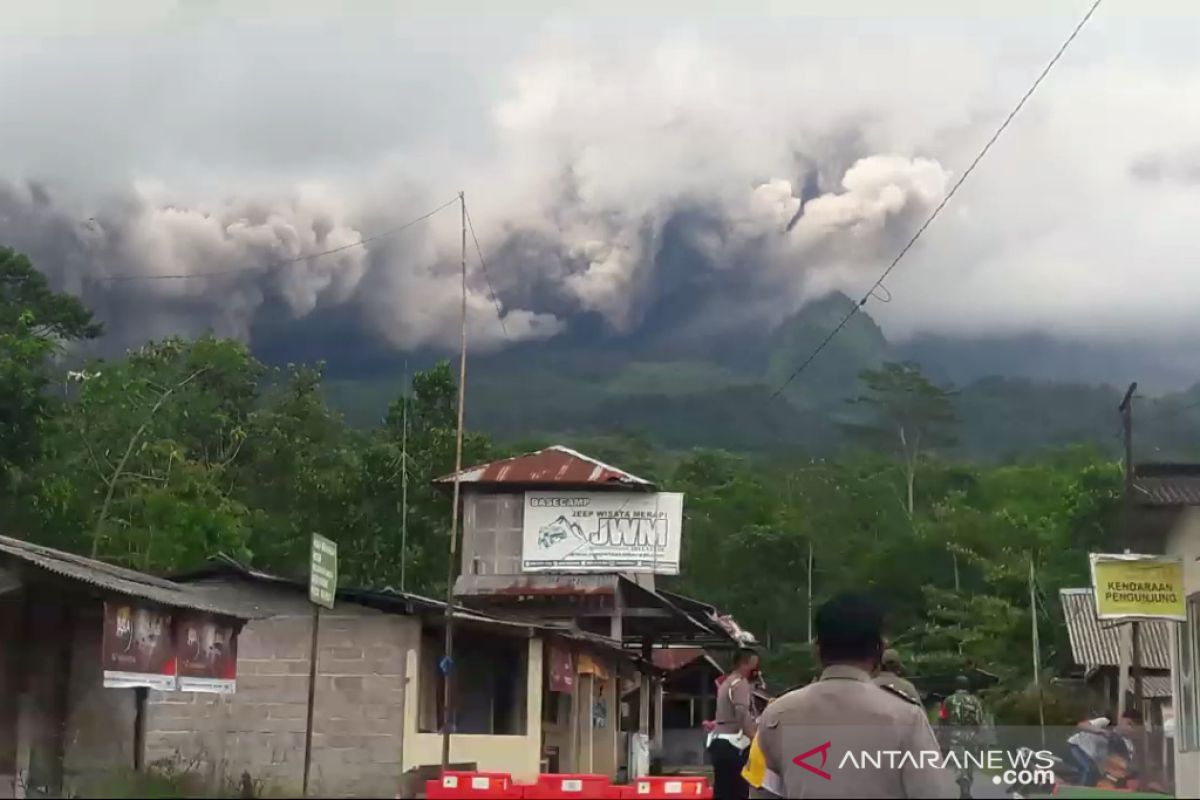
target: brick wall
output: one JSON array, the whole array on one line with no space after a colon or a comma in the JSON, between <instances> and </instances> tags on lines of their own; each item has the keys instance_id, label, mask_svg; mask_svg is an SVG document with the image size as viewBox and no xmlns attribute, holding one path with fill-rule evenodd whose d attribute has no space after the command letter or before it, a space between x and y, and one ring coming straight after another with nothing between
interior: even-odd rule
<instances>
[{"instance_id":1,"label":"brick wall","mask_svg":"<svg viewBox=\"0 0 1200 800\"><path fill-rule=\"evenodd\" d=\"M306 598L291 590L234 581L228 591L275 615L246 625L239 637L237 692L231 696L191 693L151 693L147 725L147 764L163 758L183 763L201 771L216 785L238 782L244 770L271 790L298 794L302 781L312 615ZM349 603L340 603L333 612L321 612L310 793L326 796L395 796L400 783L402 723L400 713L405 651L416 643L420 624L413 618L385 614Z\"/></svg>"}]
</instances>

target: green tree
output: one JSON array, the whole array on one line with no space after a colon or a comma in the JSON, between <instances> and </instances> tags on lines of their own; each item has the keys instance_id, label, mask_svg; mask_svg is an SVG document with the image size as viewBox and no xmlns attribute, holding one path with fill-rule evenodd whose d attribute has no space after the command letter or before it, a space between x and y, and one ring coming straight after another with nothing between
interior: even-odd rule
<instances>
[{"instance_id":1,"label":"green tree","mask_svg":"<svg viewBox=\"0 0 1200 800\"><path fill-rule=\"evenodd\" d=\"M866 392L851 402L866 412L865 418L845 426L855 435L894 454L900 459L906 492L905 508L910 518L914 516L916 473L922 456L937 447L953 444L952 429L957 420L951 392L934 385L923 375L918 365L912 362L898 363L890 362L876 370L866 369L859 375Z\"/></svg>"},{"instance_id":2,"label":"green tree","mask_svg":"<svg viewBox=\"0 0 1200 800\"><path fill-rule=\"evenodd\" d=\"M457 428L457 385L449 363L443 360L430 369L413 374L411 392L393 401L382 427L371 433L363 450L362 477L362 519L353 548L358 557L348 563L348 575L363 585L399 588L403 582L404 589L439 596L444 593L451 504L451 494L445 486L434 481L454 472ZM464 434L463 459L466 466L487 460L491 455L491 442L486 435L468 432ZM408 479L407 506L407 543L402 536L403 490L405 471Z\"/></svg>"},{"instance_id":3,"label":"green tree","mask_svg":"<svg viewBox=\"0 0 1200 800\"><path fill-rule=\"evenodd\" d=\"M48 418L53 412L56 401L47 393L52 360L69 343L98 336L102 327L93 321L91 313L74 297L52 291L44 275L34 268L27 257L8 248L0 247L0 482L11 482L13 470L26 466L36 459L40 445L39 439Z\"/></svg>"},{"instance_id":4,"label":"green tree","mask_svg":"<svg viewBox=\"0 0 1200 800\"><path fill-rule=\"evenodd\" d=\"M206 337L193 342L172 339L150 344L122 360L93 363L75 373L72 393L48 426L43 457L31 468L17 507L21 530L46 542L146 569L167 571L193 565L218 551L246 557L246 509L229 491L229 467L244 440L244 423L254 405L259 367L239 343Z\"/></svg>"}]
</instances>

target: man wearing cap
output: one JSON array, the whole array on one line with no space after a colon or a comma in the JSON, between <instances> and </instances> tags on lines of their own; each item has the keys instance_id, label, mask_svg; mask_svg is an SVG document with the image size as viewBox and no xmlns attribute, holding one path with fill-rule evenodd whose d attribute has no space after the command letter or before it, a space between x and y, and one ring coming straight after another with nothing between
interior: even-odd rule
<instances>
[{"instance_id":1,"label":"man wearing cap","mask_svg":"<svg viewBox=\"0 0 1200 800\"><path fill-rule=\"evenodd\" d=\"M941 765L941 752L920 702L890 687L873 683L871 675L878 668L882 653L882 611L878 605L862 595L848 594L833 598L818 609L815 619L817 650L823 670L819 680L776 699L766 708L758 727L758 746L766 763L756 796L823 798L954 798L958 794L951 775Z\"/></svg>"},{"instance_id":2,"label":"man wearing cap","mask_svg":"<svg viewBox=\"0 0 1200 800\"><path fill-rule=\"evenodd\" d=\"M922 696L912 683L901 677L902 669L899 655L897 651L889 648L883 652L880 671L873 680L876 684L890 687L901 692L919 703Z\"/></svg>"}]
</instances>

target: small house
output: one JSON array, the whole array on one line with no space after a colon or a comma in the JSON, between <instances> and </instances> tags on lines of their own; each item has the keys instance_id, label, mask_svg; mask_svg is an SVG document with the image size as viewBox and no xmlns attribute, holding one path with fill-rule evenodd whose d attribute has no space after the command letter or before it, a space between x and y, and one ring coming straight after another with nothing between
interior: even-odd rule
<instances>
[{"instance_id":1,"label":"small house","mask_svg":"<svg viewBox=\"0 0 1200 800\"><path fill-rule=\"evenodd\" d=\"M180 684L231 688L236 679L237 634L253 613L224 597L193 591L191 587L21 540L0 536L0 797L63 796L100 793L117 776L142 770L147 763L145 739L150 687L160 687L170 696ZM203 652L189 658L178 644L203 643Z\"/></svg>"},{"instance_id":2,"label":"small house","mask_svg":"<svg viewBox=\"0 0 1200 800\"><path fill-rule=\"evenodd\" d=\"M433 777L440 765L445 716L441 670L446 604L413 594L343 588L337 590L334 610L321 612L317 635L310 791L326 796L414 796L424 777ZM255 612L239 638L239 681L236 695L152 692L146 730L147 758L199 765L219 785L230 785L245 773L253 783L275 793L298 794L302 782L313 615L306 583L263 573L224 558L179 579L201 596L228 598ZM455 607L455 650L452 693L458 700L451 741L450 762L465 768L506 772L526 781L553 765L543 762L544 727L579 689L576 674L599 681L633 676L637 660L605 639L563 626L540 625ZM574 727L563 735L562 764L586 763L584 747L595 765L606 754L593 730L592 704L580 704L586 714L568 718Z\"/></svg>"}]
</instances>

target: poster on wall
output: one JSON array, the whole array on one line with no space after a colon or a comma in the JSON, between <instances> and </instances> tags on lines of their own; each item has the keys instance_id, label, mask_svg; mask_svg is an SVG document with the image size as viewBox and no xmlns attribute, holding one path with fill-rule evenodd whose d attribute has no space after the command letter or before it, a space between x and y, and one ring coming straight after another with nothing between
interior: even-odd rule
<instances>
[{"instance_id":1,"label":"poster on wall","mask_svg":"<svg viewBox=\"0 0 1200 800\"><path fill-rule=\"evenodd\" d=\"M101 651L104 686L110 688L145 687L163 691L173 691L177 685L177 669L172 632L172 615L166 611L141 607L131 603L105 602Z\"/></svg>"},{"instance_id":2,"label":"poster on wall","mask_svg":"<svg viewBox=\"0 0 1200 800\"><path fill-rule=\"evenodd\" d=\"M1182 561L1178 558L1153 555L1123 554L1091 554L1090 559L1097 618L1103 620L1141 620L1152 619L1186 621L1186 616Z\"/></svg>"},{"instance_id":3,"label":"poster on wall","mask_svg":"<svg viewBox=\"0 0 1200 800\"><path fill-rule=\"evenodd\" d=\"M569 694L573 691L576 680L572 651L564 646L552 643L548 649L549 673L549 691Z\"/></svg>"},{"instance_id":4,"label":"poster on wall","mask_svg":"<svg viewBox=\"0 0 1200 800\"><path fill-rule=\"evenodd\" d=\"M178 689L183 691L231 694L236 690L237 640L235 628L219 618L201 613L181 613L175 622L175 648L178 667Z\"/></svg>"},{"instance_id":5,"label":"poster on wall","mask_svg":"<svg viewBox=\"0 0 1200 800\"><path fill-rule=\"evenodd\" d=\"M677 493L592 492L526 492L525 499L522 550L522 572L647 572L670 575L679 574L683 495Z\"/></svg>"}]
</instances>

